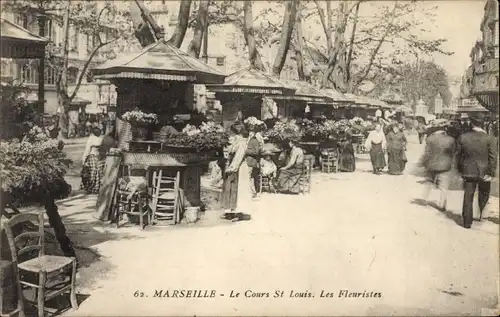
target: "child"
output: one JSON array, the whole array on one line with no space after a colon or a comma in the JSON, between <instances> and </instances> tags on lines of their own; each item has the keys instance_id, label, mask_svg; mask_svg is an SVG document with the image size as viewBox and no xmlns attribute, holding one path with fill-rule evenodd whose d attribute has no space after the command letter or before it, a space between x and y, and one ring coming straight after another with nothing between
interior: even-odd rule
<instances>
[{"instance_id":1,"label":"child","mask_svg":"<svg viewBox=\"0 0 500 317\"><path fill-rule=\"evenodd\" d=\"M263 158L261 158L260 162L261 172L263 177L266 177L270 179L270 186L273 186L273 182L277 175L277 167L273 161L272 160L270 153L263 152Z\"/></svg>"}]
</instances>

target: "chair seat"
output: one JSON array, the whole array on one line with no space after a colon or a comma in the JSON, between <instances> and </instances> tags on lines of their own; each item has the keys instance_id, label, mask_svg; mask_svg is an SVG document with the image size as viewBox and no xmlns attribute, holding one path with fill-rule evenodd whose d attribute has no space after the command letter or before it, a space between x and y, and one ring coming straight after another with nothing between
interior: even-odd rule
<instances>
[{"instance_id":1,"label":"chair seat","mask_svg":"<svg viewBox=\"0 0 500 317\"><path fill-rule=\"evenodd\" d=\"M23 270L33 272L38 272L42 271L51 272L55 271L64 267L71 263L74 259L73 258L60 256L45 255L43 256L34 258L24 262L19 263L18 267Z\"/></svg>"}]
</instances>

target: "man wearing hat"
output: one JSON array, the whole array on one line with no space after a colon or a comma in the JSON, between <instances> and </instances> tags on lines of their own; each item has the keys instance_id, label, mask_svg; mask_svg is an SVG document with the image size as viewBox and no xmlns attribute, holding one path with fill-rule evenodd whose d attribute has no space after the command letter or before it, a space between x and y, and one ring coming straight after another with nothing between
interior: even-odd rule
<instances>
[{"instance_id":1,"label":"man wearing hat","mask_svg":"<svg viewBox=\"0 0 500 317\"><path fill-rule=\"evenodd\" d=\"M435 125L432 130L427 139L424 154L420 163L425 169L427 171L428 179L431 184L426 190L425 198L426 202L434 185L440 190L440 198L438 206L441 211L445 211L446 209L447 192L449 187L456 147L454 138L447 134L447 126L445 121L435 122Z\"/></svg>"},{"instance_id":2,"label":"man wearing hat","mask_svg":"<svg viewBox=\"0 0 500 317\"><path fill-rule=\"evenodd\" d=\"M484 114L481 113L470 118L472 129L459 137L457 143L458 148L457 153L457 163L458 170L461 174L464 181L464 189L463 210L462 214L465 228L470 228L473 221L473 200L476 187L478 188L478 196L481 221L482 213L487 204L489 197L492 179L495 175L497 162L497 156L495 139L483 130L484 120Z\"/></svg>"}]
</instances>

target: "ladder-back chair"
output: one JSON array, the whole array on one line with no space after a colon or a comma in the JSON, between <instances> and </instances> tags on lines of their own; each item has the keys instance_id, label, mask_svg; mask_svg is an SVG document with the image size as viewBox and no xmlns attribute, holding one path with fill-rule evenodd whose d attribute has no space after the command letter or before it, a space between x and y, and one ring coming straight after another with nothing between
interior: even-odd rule
<instances>
[{"instance_id":1,"label":"ladder-back chair","mask_svg":"<svg viewBox=\"0 0 500 317\"><path fill-rule=\"evenodd\" d=\"M22 287L29 287L37 290L35 294L37 302L33 304L38 308L38 316L43 317L45 310L45 302L62 294L69 293L70 297L70 302L73 309L78 309L78 304L76 296L75 284L77 264L75 257L70 257L50 255L45 255L45 235L43 211L36 214L29 214L25 213L17 215L5 222L4 226L12 257L13 266L20 285L19 292L20 300L23 300ZM31 230L31 226L26 226L26 230L14 237L13 229L16 225L28 222L39 224L38 225L37 231ZM53 282L57 279L57 283ZM19 304L23 307L22 303Z\"/></svg>"},{"instance_id":2,"label":"ladder-back chair","mask_svg":"<svg viewBox=\"0 0 500 317\"><path fill-rule=\"evenodd\" d=\"M273 182L274 179L270 176L265 176L261 174L259 176L259 181L260 185L259 188L259 192L262 193L263 191L273 193L277 193L277 191Z\"/></svg>"},{"instance_id":3,"label":"ladder-back chair","mask_svg":"<svg viewBox=\"0 0 500 317\"><path fill-rule=\"evenodd\" d=\"M175 177L165 176L163 171L161 169L153 171L152 181L153 185L152 194L152 222L160 221L175 225L179 223L181 219L181 212L183 209L184 199L180 185L180 172L177 170Z\"/></svg>"},{"instance_id":4,"label":"ladder-back chair","mask_svg":"<svg viewBox=\"0 0 500 317\"><path fill-rule=\"evenodd\" d=\"M300 192L303 194L310 193L311 187L311 177L314 159L314 156L310 155L306 155L302 164L302 174L300 180Z\"/></svg>"},{"instance_id":5,"label":"ladder-back chair","mask_svg":"<svg viewBox=\"0 0 500 317\"><path fill-rule=\"evenodd\" d=\"M117 186L114 197L113 207L115 211L117 229L120 225L120 221L123 215L127 215L129 222L131 218L136 217L139 219L139 226L142 231L147 224L151 224L152 216L148 204L149 196L146 188L134 192L129 189L122 189ZM134 169L129 166L122 166L121 176L117 179L121 180L131 176Z\"/></svg>"}]
</instances>

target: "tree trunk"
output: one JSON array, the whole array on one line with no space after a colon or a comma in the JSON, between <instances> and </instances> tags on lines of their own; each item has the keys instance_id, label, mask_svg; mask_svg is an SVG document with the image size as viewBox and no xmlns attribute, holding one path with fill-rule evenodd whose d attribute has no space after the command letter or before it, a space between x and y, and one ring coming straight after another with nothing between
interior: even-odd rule
<instances>
[{"instance_id":1,"label":"tree trunk","mask_svg":"<svg viewBox=\"0 0 500 317\"><path fill-rule=\"evenodd\" d=\"M58 208L55 202L54 197L50 192L47 196L45 203L45 208L51 228L53 229L56 237L63 252L65 256L72 257L77 257L71 241L66 234L66 229L59 213Z\"/></svg>"},{"instance_id":2,"label":"tree trunk","mask_svg":"<svg viewBox=\"0 0 500 317\"><path fill-rule=\"evenodd\" d=\"M361 2L358 2L355 7L355 13L352 30L350 39L349 50L346 63L346 76L345 81L348 86L348 90L351 94L353 91L353 81L351 77L351 66L352 58L354 47L354 43L359 15L359 9Z\"/></svg>"},{"instance_id":3,"label":"tree trunk","mask_svg":"<svg viewBox=\"0 0 500 317\"><path fill-rule=\"evenodd\" d=\"M68 96L68 87L67 76L69 57L69 38L70 26L69 22L70 16L70 7L71 3L68 1L66 10L64 14L63 23L63 30L64 34L63 43L63 64L57 81L56 86L58 101L59 110L58 127L61 135L66 135L67 131L67 113L70 103Z\"/></svg>"},{"instance_id":4,"label":"tree trunk","mask_svg":"<svg viewBox=\"0 0 500 317\"><path fill-rule=\"evenodd\" d=\"M329 27L329 22L327 22L324 11L323 11L318 0L313 1L315 2L323 29L325 34L327 44L327 48L329 56L333 56L333 48L331 36L331 24ZM330 12L327 12L328 15L332 15L334 13ZM331 5L327 7L331 10ZM331 21L329 16L329 21ZM329 5L328 1L327 2Z\"/></svg>"},{"instance_id":5,"label":"tree trunk","mask_svg":"<svg viewBox=\"0 0 500 317\"><path fill-rule=\"evenodd\" d=\"M285 5L285 10L282 28L279 48L273 64L273 75L279 78L285 63L287 55L289 50L291 38L297 14L297 8L299 4L300 0L293 0L291 1L287 1Z\"/></svg>"},{"instance_id":6,"label":"tree trunk","mask_svg":"<svg viewBox=\"0 0 500 317\"><path fill-rule=\"evenodd\" d=\"M294 33L295 41L295 46L294 44L295 52L295 56L297 65L298 79L302 81L306 81L310 83L311 79L309 72L306 72L304 63L303 52L304 45L303 41L302 22L301 10L299 9L296 20L295 27L295 35Z\"/></svg>"},{"instance_id":7,"label":"tree trunk","mask_svg":"<svg viewBox=\"0 0 500 317\"><path fill-rule=\"evenodd\" d=\"M253 24L253 20L252 3L251 1L245 1L243 5L244 13L244 18L243 29L245 40L247 44L249 55L249 60L251 65L256 68L264 72L265 72L265 68L260 56L259 52L258 52L255 40Z\"/></svg>"},{"instance_id":8,"label":"tree trunk","mask_svg":"<svg viewBox=\"0 0 500 317\"><path fill-rule=\"evenodd\" d=\"M199 58L200 53L202 44L203 35L206 28L206 25L208 21L208 8L209 0L201 0L199 5L197 18L193 38L188 48L188 54L194 57Z\"/></svg>"},{"instance_id":9,"label":"tree trunk","mask_svg":"<svg viewBox=\"0 0 500 317\"><path fill-rule=\"evenodd\" d=\"M385 31L374 50L372 52L367 66L363 70L361 75L356 80L354 84L354 89L357 89L362 82L366 79L371 69L380 49L385 41L387 37L392 30L395 18L395 14L398 4L396 1L392 10L390 14L389 21L386 27Z\"/></svg>"},{"instance_id":10,"label":"tree trunk","mask_svg":"<svg viewBox=\"0 0 500 317\"><path fill-rule=\"evenodd\" d=\"M338 16L335 27L335 36L334 41L333 54L329 55L328 67L323 76L322 80L321 87L326 87L334 70L340 66L342 69L342 65L338 63L341 59L339 55L342 54L345 48L344 41L344 35L346 28L348 13L346 0L342 0L342 1L339 5L338 12ZM343 81L343 77L336 76L333 80L334 86L339 87L344 85L339 81Z\"/></svg>"},{"instance_id":11,"label":"tree trunk","mask_svg":"<svg viewBox=\"0 0 500 317\"><path fill-rule=\"evenodd\" d=\"M191 6L192 0L185 0L180 3L178 18L178 22L174 32L170 39L167 41L178 48L180 48L184 39L185 35L188 25Z\"/></svg>"}]
</instances>

